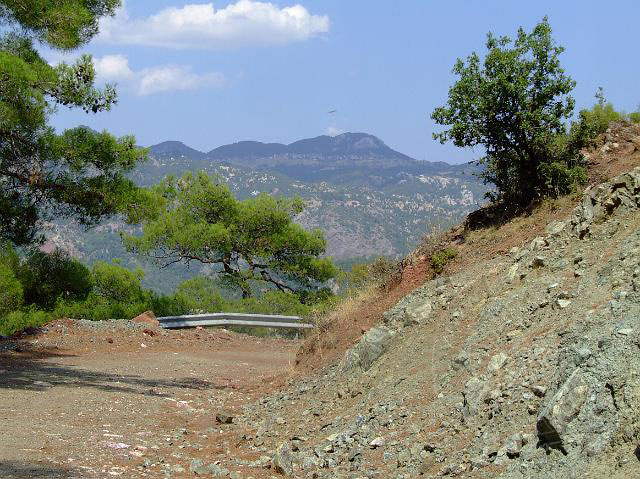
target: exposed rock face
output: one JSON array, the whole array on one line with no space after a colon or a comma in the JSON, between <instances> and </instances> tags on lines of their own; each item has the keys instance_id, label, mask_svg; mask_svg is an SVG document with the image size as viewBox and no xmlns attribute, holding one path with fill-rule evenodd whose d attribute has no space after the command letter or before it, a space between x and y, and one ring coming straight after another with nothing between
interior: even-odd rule
<instances>
[{"instance_id":1,"label":"exposed rock face","mask_svg":"<svg viewBox=\"0 0 640 479\"><path fill-rule=\"evenodd\" d=\"M348 372L368 370L371 366L386 350L395 335L394 331L384 326L380 326L371 329L364 334L358 344L349 350L347 352L343 361L343 371Z\"/></svg>"},{"instance_id":2,"label":"exposed rock face","mask_svg":"<svg viewBox=\"0 0 640 479\"><path fill-rule=\"evenodd\" d=\"M563 351L565 355L558 371L558 379L560 386L541 412L537 422L538 439L541 445L556 448L571 456L593 456L599 454L613 441L616 434L621 432L621 425L628 427L627 432L636 437L640 432L640 365L638 359L640 340L640 330L627 335L617 333L610 339L604 334L598 341L591 355L585 349ZM566 371L575 367L567 379L562 378ZM636 314L640 314L640 308L634 308Z\"/></svg>"},{"instance_id":3,"label":"exposed rock face","mask_svg":"<svg viewBox=\"0 0 640 479\"><path fill-rule=\"evenodd\" d=\"M616 210L621 207L634 208L640 205L640 167L639 167L608 182L586 191L581 205L575 209L571 221L573 232L581 238L590 233L591 224L602 222Z\"/></svg>"}]
</instances>

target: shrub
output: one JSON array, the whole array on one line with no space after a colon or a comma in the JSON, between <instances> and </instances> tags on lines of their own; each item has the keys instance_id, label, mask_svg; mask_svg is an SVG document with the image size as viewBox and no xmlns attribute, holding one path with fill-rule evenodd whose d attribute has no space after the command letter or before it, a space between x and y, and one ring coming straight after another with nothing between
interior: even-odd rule
<instances>
[{"instance_id":1,"label":"shrub","mask_svg":"<svg viewBox=\"0 0 640 479\"><path fill-rule=\"evenodd\" d=\"M640 123L640 111L631 113L628 115L631 122L632 121L634 123Z\"/></svg>"},{"instance_id":2,"label":"shrub","mask_svg":"<svg viewBox=\"0 0 640 479\"><path fill-rule=\"evenodd\" d=\"M436 252L431 256L430 260L430 264L435 274L441 274L448 263L457 256L458 252L455 248L448 247L444 249Z\"/></svg>"},{"instance_id":3,"label":"shrub","mask_svg":"<svg viewBox=\"0 0 640 479\"><path fill-rule=\"evenodd\" d=\"M209 278L203 277L195 277L181 283L176 290L174 301L178 302L191 312L201 311L206 312L215 312L224 311L227 306L227 303L221 294L214 281Z\"/></svg>"},{"instance_id":4,"label":"shrub","mask_svg":"<svg viewBox=\"0 0 640 479\"><path fill-rule=\"evenodd\" d=\"M26 304L34 304L45 309L51 309L59 298L75 300L84 300L92 289L91 274L87 267L61 250L48 254L38 250L33 250L27 256L25 261L21 267L18 276L24 288L24 299Z\"/></svg>"},{"instance_id":5,"label":"shrub","mask_svg":"<svg viewBox=\"0 0 640 479\"><path fill-rule=\"evenodd\" d=\"M91 272L93 279L95 295L106 300L118 303L129 304L144 301L144 296L141 281L144 275L143 271L139 269L133 272L121 266L116 263L110 264L103 261L99 261L94 264Z\"/></svg>"},{"instance_id":6,"label":"shrub","mask_svg":"<svg viewBox=\"0 0 640 479\"><path fill-rule=\"evenodd\" d=\"M51 319L50 314L40 310L34 310L30 311L15 311L8 314L0 320L0 335L10 335L18 331L21 331L29 327L37 327L42 325Z\"/></svg>"},{"instance_id":7,"label":"shrub","mask_svg":"<svg viewBox=\"0 0 640 479\"><path fill-rule=\"evenodd\" d=\"M389 278L397 268L397 263L385 256L379 256L369 263L359 264L354 264L351 269L350 280L351 287L358 289L371 284L380 285L386 283Z\"/></svg>"},{"instance_id":8,"label":"shrub","mask_svg":"<svg viewBox=\"0 0 640 479\"><path fill-rule=\"evenodd\" d=\"M23 291L23 287L16 277L13 271L5 264L0 263L0 318L17 309L22 305L24 296Z\"/></svg>"},{"instance_id":9,"label":"shrub","mask_svg":"<svg viewBox=\"0 0 640 479\"><path fill-rule=\"evenodd\" d=\"M0 240L0 264L7 266L15 275L20 270L20 257L12 246L8 243L2 243Z\"/></svg>"},{"instance_id":10,"label":"shrub","mask_svg":"<svg viewBox=\"0 0 640 479\"><path fill-rule=\"evenodd\" d=\"M257 298L252 298L236 301L231 307L239 312L243 312L261 314L274 314L298 316L304 316L310 311L310 307L300 302L300 298L296 294L282 292L277 290L269 290L261 296Z\"/></svg>"}]
</instances>

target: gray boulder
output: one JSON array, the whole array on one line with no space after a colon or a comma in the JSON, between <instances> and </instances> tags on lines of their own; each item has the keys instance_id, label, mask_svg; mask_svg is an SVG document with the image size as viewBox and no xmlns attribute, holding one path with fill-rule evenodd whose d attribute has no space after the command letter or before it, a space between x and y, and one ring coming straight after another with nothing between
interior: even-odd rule
<instances>
[{"instance_id":1,"label":"gray boulder","mask_svg":"<svg viewBox=\"0 0 640 479\"><path fill-rule=\"evenodd\" d=\"M356 345L347 351L343 360L342 367L343 372L363 371L367 371L373 364L387 349L396 333L390 329L384 326L378 326L367 331Z\"/></svg>"}]
</instances>

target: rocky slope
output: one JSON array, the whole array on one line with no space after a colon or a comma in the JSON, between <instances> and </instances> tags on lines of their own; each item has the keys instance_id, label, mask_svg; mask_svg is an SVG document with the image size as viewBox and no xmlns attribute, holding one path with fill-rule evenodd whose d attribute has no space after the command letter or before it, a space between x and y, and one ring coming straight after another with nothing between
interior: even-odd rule
<instances>
[{"instance_id":1,"label":"rocky slope","mask_svg":"<svg viewBox=\"0 0 640 479\"><path fill-rule=\"evenodd\" d=\"M469 262L453 274L428 281L385 312L383 322L365 332L339 361L291 384L284 392L262 398L258 404L246 408L239 422L245 432L241 448L256 455L263 464L288 477L331 478L497 477L514 478L640 478L640 167L587 189L570 216L547 224L545 234L503 253ZM593 154L611 158L624 149L626 163L640 163L637 129L632 137L614 138Z\"/></svg>"}]
</instances>

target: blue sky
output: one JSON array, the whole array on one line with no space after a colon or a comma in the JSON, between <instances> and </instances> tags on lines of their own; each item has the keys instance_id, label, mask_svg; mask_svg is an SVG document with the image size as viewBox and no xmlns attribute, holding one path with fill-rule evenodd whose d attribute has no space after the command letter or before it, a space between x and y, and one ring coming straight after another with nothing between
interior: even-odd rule
<instances>
[{"instance_id":1,"label":"blue sky","mask_svg":"<svg viewBox=\"0 0 640 479\"><path fill-rule=\"evenodd\" d=\"M431 135L435 127L429 117L431 110L445 102L448 89L454 79L450 72L455 59L476 50L482 54L487 31L513 36L520 25L528 30L548 14L557 41L566 48L561 63L578 84L574 93L578 107L591 106L597 86L604 86L606 97L620 109L635 110L640 102L640 63L637 59L640 4L637 0L619 1L523 1L339 0L312 0L260 2L247 0L201 2L170 0L129 0L117 17L103 24L101 34L82 50L94 56L100 80L118 83L119 103L111 112L93 116L61 109L53 121L58 129L84 124L119 135L134 134L142 146L168 140L179 140L204 152L220 145L246 139L287 143L306 137L350 131L371 132L392 147L421 160L457 162L473 159L477 154L434 142ZM49 51L51 62L66 57Z\"/></svg>"}]
</instances>

